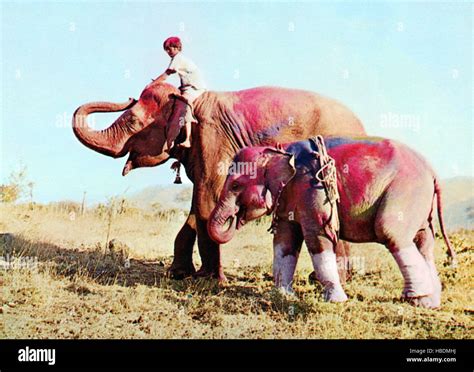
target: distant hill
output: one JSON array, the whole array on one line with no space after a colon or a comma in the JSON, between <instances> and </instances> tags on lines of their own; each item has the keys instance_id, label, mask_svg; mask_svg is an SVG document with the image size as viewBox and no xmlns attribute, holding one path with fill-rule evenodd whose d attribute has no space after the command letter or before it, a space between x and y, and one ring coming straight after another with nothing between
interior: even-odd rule
<instances>
[{"instance_id":1,"label":"distant hill","mask_svg":"<svg viewBox=\"0 0 474 372\"><path fill-rule=\"evenodd\" d=\"M448 229L456 229L461 228L474 229L474 178L468 177L456 177L441 181L442 191L442 196L444 211L444 217Z\"/></svg>"},{"instance_id":2,"label":"distant hill","mask_svg":"<svg viewBox=\"0 0 474 372\"><path fill-rule=\"evenodd\" d=\"M192 185L185 185L164 186L150 186L128 197L129 200L138 207L146 210L150 210L159 204L159 208L164 209L170 209L175 208L188 210L191 204L192 192Z\"/></svg>"},{"instance_id":3,"label":"distant hill","mask_svg":"<svg viewBox=\"0 0 474 372\"><path fill-rule=\"evenodd\" d=\"M445 221L448 229L453 230L461 228L474 229L474 178L466 177L456 177L441 181ZM191 202L192 190L192 185L175 185L171 186L156 186L148 187L130 196L128 199L141 208L146 209L152 209L154 204L159 202L159 207L163 209L177 208L185 210L188 210ZM436 216L435 221L438 221Z\"/></svg>"}]
</instances>

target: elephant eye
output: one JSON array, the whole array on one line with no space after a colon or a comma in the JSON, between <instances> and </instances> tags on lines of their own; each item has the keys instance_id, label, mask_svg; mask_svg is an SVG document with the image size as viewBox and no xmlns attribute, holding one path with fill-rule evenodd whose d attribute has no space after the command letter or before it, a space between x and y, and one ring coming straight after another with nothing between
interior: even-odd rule
<instances>
[{"instance_id":1,"label":"elephant eye","mask_svg":"<svg viewBox=\"0 0 474 372\"><path fill-rule=\"evenodd\" d=\"M241 187L241 186L238 182L234 182L231 186L231 190L234 191L238 191Z\"/></svg>"}]
</instances>

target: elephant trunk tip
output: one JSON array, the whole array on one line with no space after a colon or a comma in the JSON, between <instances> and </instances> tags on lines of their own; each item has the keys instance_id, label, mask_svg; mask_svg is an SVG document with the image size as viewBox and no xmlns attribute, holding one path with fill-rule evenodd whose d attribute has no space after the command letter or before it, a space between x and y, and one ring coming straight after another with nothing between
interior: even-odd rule
<instances>
[{"instance_id":1,"label":"elephant trunk tip","mask_svg":"<svg viewBox=\"0 0 474 372\"><path fill-rule=\"evenodd\" d=\"M233 237L236 227L236 223L237 219L234 215L224 220L220 219L215 216L211 216L208 222L208 233L212 240L219 244L225 244L229 242Z\"/></svg>"},{"instance_id":2,"label":"elephant trunk tip","mask_svg":"<svg viewBox=\"0 0 474 372\"><path fill-rule=\"evenodd\" d=\"M122 171L122 176L126 176L133 168L133 166L132 161L128 160L125 165Z\"/></svg>"}]
</instances>

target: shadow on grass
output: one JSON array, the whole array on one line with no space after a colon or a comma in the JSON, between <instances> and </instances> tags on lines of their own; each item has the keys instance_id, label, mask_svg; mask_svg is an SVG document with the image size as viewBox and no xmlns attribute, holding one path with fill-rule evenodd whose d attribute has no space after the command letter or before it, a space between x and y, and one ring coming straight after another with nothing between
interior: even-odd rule
<instances>
[{"instance_id":1,"label":"shadow on grass","mask_svg":"<svg viewBox=\"0 0 474 372\"><path fill-rule=\"evenodd\" d=\"M13 265L17 262L28 261L34 261L45 267L50 267L58 275L72 278L77 275L84 275L103 285L110 285L115 284L123 286L131 286L139 284L154 286L165 280L169 280L166 276L165 261L147 260L129 258L124 247L110 246L105 250L99 246L93 247L84 247L84 249L68 249L55 244L37 241L31 241L19 235L7 234L0 234L0 256L5 260L7 265Z\"/></svg>"},{"instance_id":2,"label":"shadow on grass","mask_svg":"<svg viewBox=\"0 0 474 372\"><path fill-rule=\"evenodd\" d=\"M126 287L140 285L170 289L183 294L182 298L183 306L188 306L191 300L200 302L195 306L200 307L211 297L217 296L227 299L228 306L240 298L240 303L249 303L256 312L272 310L283 313L296 314L309 312L297 298L288 299L270 291L269 278L265 278L267 283L263 287L256 285L255 278L249 274L248 278L229 276L229 282L223 286L214 280L200 278L196 279L173 280L168 277L166 269L171 263L171 258L164 258L160 260L151 260L128 258L126 247L115 241L105 250L99 246L80 249L69 249L56 244L45 242L29 240L20 235L6 234L0 234L0 255L8 265L23 261L32 261L39 263L39 270L50 270L55 275L72 279L78 276L84 276L101 285L118 285ZM83 294L88 294L88 289L81 287L75 287L74 282L68 289ZM176 301L176 297L170 294L170 300Z\"/></svg>"},{"instance_id":3,"label":"shadow on grass","mask_svg":"<svg viewBox=\"0 0 474 372\"><path fill-rule=\"evenodd\" d=\"M228 275L229 282L225 286L220 285L216 279L202 278L187 278L180 280L170 279L167 273L167 269L171 264L172 257L168 257L152 260L129 258L128 247L113 239L106 250L98 244L94 246L85 246L80 249L67 248L59 245L40 241L32 241L21 235L16 235L8 233L0 233L0 256L7 265L24 262L38 262L40 270L49 269L56 275L71 278L78 276L84 276L101 285L118 285L126 287L138 285L143 285L170 289L187 294L215 295L219 293L226 297L260 297L258 290L253 288L255 284L255 278L251 276L245 278ZM235 280L248 283L248 286L235 285Z\"/></svg>"}]
</instances>

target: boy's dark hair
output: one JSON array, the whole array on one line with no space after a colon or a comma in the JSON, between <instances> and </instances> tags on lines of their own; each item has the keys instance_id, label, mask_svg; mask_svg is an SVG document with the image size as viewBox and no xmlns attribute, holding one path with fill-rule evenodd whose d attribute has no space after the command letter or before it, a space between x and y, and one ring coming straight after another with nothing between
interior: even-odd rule
<instances>
[{"instance_id":1,"label":"boy's dark hair","mask_svg":"<svg viewBox=\"0 0 474 372\"><path fill-rule=\"evenodd\" d=\"M173 36L166 39L163 44L163 49L165 49L169 47L177 47L180 51L182 48L182 44L180 38L178 37Z\"/></svg>"}]
</instances>

